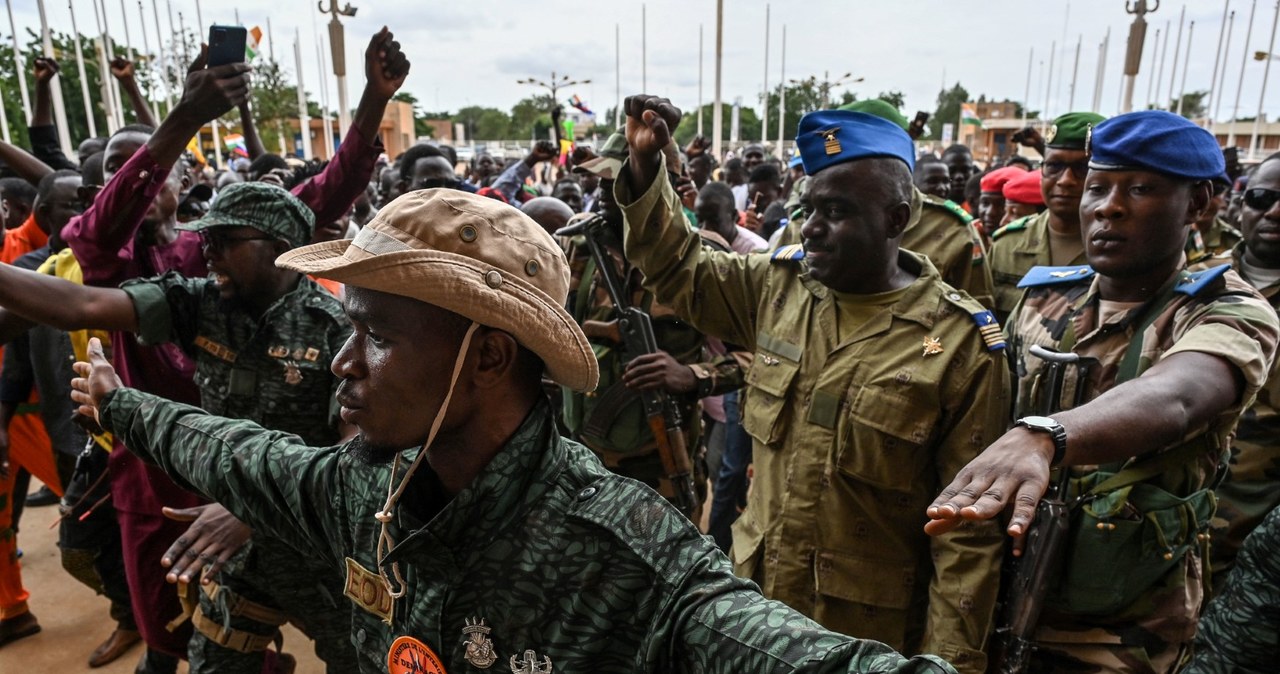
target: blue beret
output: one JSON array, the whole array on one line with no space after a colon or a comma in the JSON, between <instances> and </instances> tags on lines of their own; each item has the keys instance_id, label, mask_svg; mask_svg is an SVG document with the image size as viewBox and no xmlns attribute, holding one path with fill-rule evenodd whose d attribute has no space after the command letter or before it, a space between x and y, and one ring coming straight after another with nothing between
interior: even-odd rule
<instances>
[{"instance_id":1,"label":"blue beret","mask_svg":"<svg viewBox=\"0 0 1280 674\"><path fill-rule=\"evenodd\" d=\"M1182 116L1163 111L1149 110L1123 114L1101 122L1092 128L1091 137L1086 145L1086 151L1090 153L1090 168L1101 170L1121 170L1128 169L1147 170L1189 180L1225 179L1225 161L1221 150L1214 136Z\"/></svg>"},{"instance_id":2,"label":"blue beret","mask_svg":"<svg viewBox=\"0 0 1280 674\"><path fill-rule=\"evenodd\" d=\"M914 168L915 145L904 130L894 122L867 113L841 110L822 110L806 114L800 120L796 140L807 175L813 175L828 167L853 160L876 157L890 157L903 161L910 170Z\"/></svg>"},{"instance_id":3,"label":"blue beret","mask_svg":"<svg viewBox=\"0 0 1280 674\"><path fill-rule=\"evenodd\" d=\"M803 160L800 155L796 155L789 160L788 167L790 168L803 167Z\"/></svg>"}]
</instances>

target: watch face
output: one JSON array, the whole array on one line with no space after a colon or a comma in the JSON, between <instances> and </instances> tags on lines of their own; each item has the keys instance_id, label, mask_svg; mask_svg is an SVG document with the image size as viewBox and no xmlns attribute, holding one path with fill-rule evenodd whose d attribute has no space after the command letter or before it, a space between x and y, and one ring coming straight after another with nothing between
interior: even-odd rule
<instances>
[{"instance_id":1,"label":"watch face","mask_svg":"<svg viewBox=\"0 0 1280 674\"><path fill-rule=\"evenodd\" d=\"M1035 428L1047 430L1058 426L1057 422L1051 418L1040 416L1026 416L1019 420L1022 424Z\"/></svg>"}]
</instances>

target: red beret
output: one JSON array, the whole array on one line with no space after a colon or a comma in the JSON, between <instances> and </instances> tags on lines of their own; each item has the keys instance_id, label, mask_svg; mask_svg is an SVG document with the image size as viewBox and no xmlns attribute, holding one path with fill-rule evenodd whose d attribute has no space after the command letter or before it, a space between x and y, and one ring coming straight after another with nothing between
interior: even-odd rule
<instances>
[{"instance_id":1,"label":"red beret","mask_svg":"<svg viewBox=\"0 0 1280 674\"><path fill-rule=\"evenodd\" d=\"M1002 191L1006 201L1040 206L1045 204L1041 190L1041 182L1042 172L1037 170L1025 172L1021 176L1016 176L1005 184Z\"/></svg>"},{"instance_id":2,"label":"red beret","mask_svg":"<svg viewBox=\"0 0 1280 674\"><path fill-rule=\"evenodd\" d=\"M1013 179L1022 175L1028 171L1022 166L1007 166L989 172L982 176L980 183L981 192L985 192L1002 194L1004 185Z\"/></svg>"}]
</instances>

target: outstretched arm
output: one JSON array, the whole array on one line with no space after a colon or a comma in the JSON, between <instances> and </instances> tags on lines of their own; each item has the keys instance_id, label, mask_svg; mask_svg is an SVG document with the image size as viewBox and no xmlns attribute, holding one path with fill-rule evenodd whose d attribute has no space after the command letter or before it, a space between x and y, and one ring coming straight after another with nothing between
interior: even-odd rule
<instances>
[{"instance_id":1,"label":"outstretched arm","mask_svg":"<svg viewBox=\"0 0 1280 674\"><path fill-rule=\"evenodd\" d=\"M58 64L51 58L39 57L33 60L32 68L35 81L35 104L29 128L29 147L33 156L54 169L76 169L77 165L66 157L62 150L58 133L53 121L51 103L51 80L59 71Z\"/></svg>"},{"instance_id":2,"label":"outstretched arm","mask_svg":"<svg viewBox=\"0 0 1280 674\"><path fill-rule=\"evenodd\" d=\"M22 178L33 185L37 185L43 177L54 171L49 165L22 149L12 144L0 141L0 160Z\"/></svg>"},{"instance_id":3,"label":"outstretched arm","mask_svg":"<svg viewBox=\"0 0 1280 674\"><path fill-rule=\"evenodd\" d=\"M246 151L249 159L253 160L267 153L258 133L253 118L249 100L247 98L238 105L239 109Z\"/></svg>"},{"instance_id":4,"label":"outstretched arm","mask_svg":"<svg viewBox=\"0 0 1280 674\"><path fill-rule=\"evenodd\" d=\"M128 294L119 289L84 286L60 278L22 269L11 265L0 265L0 306L28 320L53 326L62 330L75 330L88 328L121 331L136 331L138 323L134 305Z\"/></svg>"},{"instance_id":5,"label":"outstretched arm","mask_svg":"<svg viewBox=\"0 0 1280 674\"><path fill-rule=\"evenodd\" d=\"M133 111L138 122L150 126L155 127L157 123L137 82L135 75L135 67L133 63L122 57L117 57L110 62L110 70L113 77L119 82L121 87L129 98Z\"/></svg>"}]
</instances>

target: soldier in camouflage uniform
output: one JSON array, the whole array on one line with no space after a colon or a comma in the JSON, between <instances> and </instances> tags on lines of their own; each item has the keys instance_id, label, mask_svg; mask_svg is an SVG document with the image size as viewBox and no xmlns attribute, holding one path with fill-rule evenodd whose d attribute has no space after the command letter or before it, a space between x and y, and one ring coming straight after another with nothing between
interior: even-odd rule
<instances>
[{"instance_id":1,"label":"soldier in camouflage uniform","mask_svg":"<svg viewBox=\"0 0 1280 674\"><path fill-rule=\"evenodd\" d=\"M1228 223L1221 215L1224 209L1229 185L1226 181L1215 181L1214 186L1214 196L1207 211L1190 230L1187 241L1186 250L1189 266L1205 262L1212 258L1230 252L1244 238L1240 231Z\"/></svg>"},{"instance_id":2,"label":"soldier in camouflage uniform","mask_svg":"<svg viewBox=\"0 0 1280 674\"><path fill-rule=\"evenodd\" d=\"M1280 613L1276 610L1280 603L1280 556L1275 555L1280 546L1280 509L1274 509L1247 538L1240 553L1238 569L1219 590L1219 595L1208 606L1200 622L1195 641L1195 654L1191 663L1181 674L1267 674L1275 671L1280 658Z\"/></svg>"},{"instance_id":3,"label":"soldier in camouflage uniform","mask_svg":"<svg viewBox=\"0 0 1280 674\"><path fill-rule=\"evenodd\" d=\"M923 255L933 263L945 283L967 293L985 307L994 307L994 287L980 225L972 216L954 202L921 192L913 184L911 201L912 215L900 243L901 248ZM852 103L840 109L874 115L892 122L905 131L909 125L905 118L890 105L878 100ZM798 216L794 214L784 231L777 240L778 247L802 243L801 230L805 219L802 211Z\"/></svg>"},{"instance_id":4,"label":"soldier in camouflage uniform","mask_svg":"<svg viewBox=\"0 0 1280 674\"><path fill-rule=\"evenodd\" d=\"M825 111L804 117L797 137L811 181L806 196L805 246L788 246L768 255L729 256L705 250L684 223L674 190L656 174L653 138L640 116L656 116L665 133L680 117L665 99L632 96L628 104L631 157L615 191L627 217L627 253L645 274L646 286L699 330L755 351L744 391L743 426L753 439L754 478L746 510L733 526L732 556L737 574L760 583L766 596L783 601L831 630L871 636L905 652L938 654L965 672L985 671L984 647L996 598L1001 538L994 523L983 523L934 542L921 532L918 515L940 485L1004 429L1007 383L999 327L980 303L943 283L933 265L922 256L898 248L898 237L919 210L911 205L912 142L902 128L877 116L853 111ZM878 195L857 202L848 195Z\"/></svg>"},{"instance_id":5,"label":"soldier in camouflage uniform","mask_svg":"<svg viewBox=\"0 0 1280 674\"><path fill-rule=\"evenodd\" d=\"M1042 166L1041 190L1047 209L1041 213L1015 220L993 232L988 262L995 286L995 309L997 318L1004 322L1022 295L1018 283L1033 266L1060 266L1084 263L1083 245L1080 240L1080 200L1087 163L1087 155L1084 150L1086 136L1090 128L1106 118L1093 113L1071 112L1056 118L1046 137L1045 160Z\"/></svg>"},{"instance_id":6,"label":"soldier in camouflage uniform","mask_svg":"<svg viewBox=\"0 0 1280 674\"><path fill-rule=\"evenodd\" d=\"M700 456L701 416L698 399L734 390L742 385L742 368L731 358L710 359L703 335L679 318L641 286L641 273L622 255L622 214L613 197L613 186L626 155L626 136L615 132L604 145L599 156L577 167L601 177L600 214L610 223L609 238L601 243L614 264L614 278L623 281L623 291L633 305L649 312L660 352L622 361L622 346L607 329L618 318L599 271L582 237L571 240L568 253L572 281L568 306L571 315L582 325L600 364L601 389L583 394L564 387L563 416L571 437L592 449L611 470L646 483L670 499L676 499L675 487L664 476L662 463L638 393L642 385L666 390L678 407L690 459L695 469L694 482L698 505L690 519L699 522L706 483L705 463Z\"/></svg>"},{"instance_id":7,"label":"soldier in camouflage uniform","mask_svg":"<svg viewBox=\"0 0 1280 674\"><path fill-rule=\"evenodd\" d=\"M1280 504L1280 358L1254 402L1241 417L1234 436L1228 474L1218 489L1218 509L1213 522L1213 544L1211 550L1212 588L1215 593L1223 586L1244 540L1269 512ZM1227 263L1263 295L1274 309L1280 310L1280 210L1277 203L1280 187L1280 157L1272 156L1259 165L1244 196L1241 217L1244 239L1232 249L1204 261L1198 268L1210 268Z\"/></svg>"},{"instance_id":8,"label":"soldier in camouflage uniform","mask_svg":"<svg viewBox=\"0 0 1280 674\"><path fill-rule=\"evenodd\" d=\"M1007 327L1018 376L1018 414L1027 412L1043 362L1027 353L1033 344L1098 359L1085 382L1068 379L1068 390L1083 386L1085 404L1047 417L1026 417L957 476L929 509L931 534L960 522L991 518L1013 505L1009 535L1023 536L1055 466L1069 467L1074 477L1069 494L1087 497L1073 510L1061 580L1052 588L1038 629L1031 672L1173 672L1187 657L1202 602L1207 523L1212 513L1212 488L1231 431L1266 379L1280 334L1275 313L1255 290L1226 268L1191 274L1182 268L1186 229L1209 203L1211 180L1224 172L1221 155L1211 135L1180 116L1154 111L1126 114L1098 124L1092 133L1092 153L1081 205L1088 266L1036 267L1020 283L1027 291ZM1125 472L1133 487L1107 488L1104 478ZM1118 550L1133 552L1090 572L1090 564ZM1115 607L1095 610L1080 607L1109 602ZM1178 522L1166 527L1169 511Z\"/></svg>"},{"instance_id":9,"label":"soldier in camouflage uniform","mask_svg":"<svg viewBox=\"0 0 1280 674\"><path fill-rule=\"evenodd\" d=\"M364 673L508 671L516 672L827 672L940 673L955 671L935 657L904 658L882 645L829 632L779 603L764 600L749 582L733 577L722 554L668 503L638 482L612 474L586 448L558 436L541 387L542 373L562 385L589 391L597 382L596 358L581 330L561 305L570 288L566 259L552 238L519 211L491 199L440 188L408 193L383 209L353 240L317 244L282 255L280 266L346 283L346 308L356 330L331 365L343 380L338 393L342 416L361 430L357 441L326 449L307 448L300 439L122 387L95 345L89 363L77 363L76 400L134 451L209 497L225 503L254 525L346 570L345 596L355 608L350 629Z\"/></svg>"},{"instance_id":10,"label":"soldier in camouflage uniform","mask_svg":"<svg viewBox=\"0 0 1280 674\"><path fill-rule=\"evenodd\" d=\"M314 445L332 444L339 439L334 390L338 382L327 366L352 331L337 299L312 280L272 266L276 254L311 241L314 214L301 201L278 186L255 181L226 187L206 217L181 227L200 232L211 278L190 279L173 272L157 278L125 282L121 290L78 286L37 274L27 274L4 284L0 304L28 318L70 328L87 327L135 331L145 346L175 341L196 363L196 378L204 409L293 434ZM197 552L181 539L166 557L176 566L171 573L199 594L199 607L187 606L196 629L189 650L191 672L262 672L266 647L278 638L278 627L287 620L297 622L316 643L316 651L333 672L346 672L355 666L353 649L344 641L350 618L348 606L337 599L344 585L336 569L259 530L243 548Z\"/></svg>"}]
</instances>

